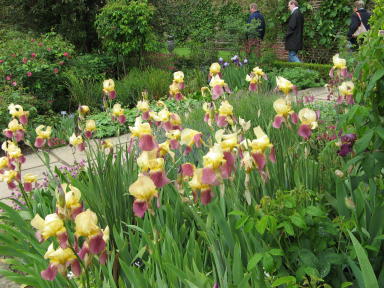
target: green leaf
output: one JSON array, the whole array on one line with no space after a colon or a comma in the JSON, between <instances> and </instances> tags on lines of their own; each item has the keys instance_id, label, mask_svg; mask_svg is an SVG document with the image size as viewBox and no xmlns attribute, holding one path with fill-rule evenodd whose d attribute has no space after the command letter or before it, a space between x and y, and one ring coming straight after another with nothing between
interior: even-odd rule
<instances>
[{"instance_id":1,"label":"green leaf","mask_svg":"<svg viewBox=\"0 0 384 288\"><path fill-rule=\"evenodd\" d=\"M246 215L243 211L237 210L233 210L235 211L230 211L232 212L228 213L228 215L240 216L244 216Z\"/></svg>"},{"instance_id":2,"label":"green leaf","mask_svg":"<svg viewBox=\"0 0 384 288\"><path fill-rule=\"evenodd\" d=\"M312 216L316 216L321 217L319 216L324 216L324 212L318 207L314 206L310 206L305 209L305 210L307 214Z\"/></svg>"},{"instance_id":3,"label":"green leaf","mask_svg":"<svg viewBox=\"0 0 384 288\"><path fill-rule=\"evenodd\" d=\"M295 233L294 232L293 225L292 227L291 223L285 221L282 223L285 231L288 235L293 236L294 236Z\"/></svg>"},{"instance_id":4,"label":"green leaf","mask_svg":"<svg viewBox=\"0 0 384 288\"><path fill-rule=\"evenodd\" d=\"M382 70L377 70L374 75L370 77L370 80L368 85L366 89L365 96L367 98L372 89L376 86L377 81L383 77L384 77L384 69L380 69Z\"/></svg>"},{"instance_id":5,"label":"green leaf","mask_svg":"<svg viewBox=\"0 0 384 288\"><path fill-rule=\"evenodd\" d=\"M304 228L308 227L306 225L305 219L300 214L296 213L294 215L290 216L290 219L294 225L300 228L306 229Z\"/></svg>"},{"instance_id":6,"label":"green leaf","mask_svg":"<svg viewBox=\"0 0 384 288\"><path fill-rule=\"evenodd\" d=\"M293 276L283 276L285 277L281 277L276 280L272 283L272 287L276 287L284 284L295 284L296 282L296 278Z\"/></svg>"},{"instance_id":7,"label":"green leaf","mask_svg":"<svg viewBox=\"0 0 384 288\"><path fill-rule=\"evenodd\" d=\"M256 266L260 261L263 257L263 254L261 253L257 253L253 255L249 261L247 266L247 270L249 271L256 267Z\"/></svg>"},{"instance_id":8,"label":"green leaf","mask_svg":"<svg viewBox=\"0 0 384 288\"><path fill-rule=\"evenodd\" d=\"M264 215L260 220L256 222L256 230L262 235L264 234L268 223L268 216Z\"/></svg>"},{"instance_id":9,"label":"green leaf","mask_svg":"<svg viewBox=\"0 0 384 288\"><path fill-rule=\"evenodd\" d=\"M374 288L379 288L378 282L374 272L371 264L364 249L354 235L349 231L348 232L349 234L353 244L359 263L360 266L365 287Z\"/></svg>"},{"instance_id":10,"label":"green leaf","mask_svg":"<svg viewBox=\"0 0 384 288\"><path fill-rule=\"evenodd\" d=\"M378 136L383 140L384 140L384 127L378 126L380 127L376 127L375 131Z\"/></svg>"},{"instance_id":11,"label":"green leaf","mask_svg":"<svg viewBox=\"0 0 384 288\"><path fill-rule=\"evenodd\" d=\"M367 149L372 138L374 134L374 131L372 130L370 130L364 134L363 137L356 141L355 146L356 153L360 153Z\"/></svg>"},{"instance_id":12,"label":"green leaf","mask_svg":"<svg viewBox=\"0 0 384 288\"><path fill-rule=\"evenodd\" d=\"M284 256L284 251L281 249L270 249L272 250L268 251L268 253L274 256Z\"/></svg>"},{"instance_id":13,"label":"green leaf","mask_svg":"<svg viewBox=\"0 0 384 288\"><path fill-rule=\"evenodd\" d=\"M273 258L270 254L266 253L263 256L263 265L264 269L268 272L271 272L274 268L274 262Z\"/></svg>"},{"instance_id":14,"label":"green leaf","mask_svg":"<svg viewBox=\"0 0 384 288\"><path fill-rule=\"evenodd\" d=\"M340 287L341 288L346 288L351 286L354 284L351 282L343 282Z\"/></svg>"}]
</instances>

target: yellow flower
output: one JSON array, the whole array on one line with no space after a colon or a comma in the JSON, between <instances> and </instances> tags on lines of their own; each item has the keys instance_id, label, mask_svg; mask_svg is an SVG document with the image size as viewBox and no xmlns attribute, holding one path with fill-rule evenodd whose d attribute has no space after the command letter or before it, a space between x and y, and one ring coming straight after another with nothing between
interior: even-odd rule
<instances>
[{"instance_id":1,"label":"yellow flower","mask_svg":"<svg viewBox=\"0 0 384 288\"><path fill-rule=\"evenodd\" d=\"M18 158L22 156L21 150L15 143L11 141L7 141L2 144L2 151L3 149L6 153L7 151L8 156L13 159L16 158Z\"/></svg>"},{"instance_id":2,"label":"yellow flower","mask_svg":"<svg viewBox=\"0 0 384 288\"><path fill-rule=\"evenodd\" d=\"M52 128L50 126L40 125L35 129L37 135L39 138L48 139L51 137ZM42 129L47 128L44 130Z\"/></svg>"},{"instance_id":3,"label":"yellow flower","mask_svg":"<svg viewBox=\"0 0 384 288\"><path fill-rule=\"evenodd\" d=\"M133 196L138 200L147 202L151 200L153 197L157 197L157 192L156 187L154 183L151 179L150 177L143 175L139 175L137 180L132 184L130 185L129 189L129 193Z\"/></svg>"},{"instance_id":4,"label":"yellow flower","mask_svg":"<svg viewBox=\"0 0 384 288\"><path fill-rule=\"evenodd\" d=\"M276 77L276 84L279 90L281 90L284 94L288 94L292 89L293 88L293 84L288 80L280 76Z\"/></svg>"},{"instance_id":5,"label":"yellow flower","mask_svg":"<svg viewBox=\"0 0 384 288\"><path fill-rule=\"evenodd\" d=\"M238 140L237 133L235 133L224 135L224 131L225 130L221 129L215 132L215 139L220 145L223 151L228 152L226 151L231 151L236 147L238 146Z\"/></svg>"},{"instance_id":6,"label":"yellow flower","mask_svg":"<svg viewBox=\"0 0 384 288\"><path fill-rule=\"evenodd\" d=\"M233 107L229 102L225 100L226 101L221 102L221 104L219 108L219 116L231 116L233 113Z\"/></svg>"},{"instance_id":7,"label":"yellow flower","mask_svg":"<svg viewBox=\"0 0 384 288\"><path fill-rule=\"evenodd\" d=\"M177 83L183 83L184 79L184 73L182 71L178 71L173 74L174 77L174 81Z\"/></svg>"},{"instance_id":8,"label":"yellow flower","mask_svg":"<svg viewBox=\"0 0 384 288\"><path fill-rule=\"evenodd\" d=\"M345 81L338 87L341 94L345 96L349 95L353 95L354 89L354 83L351 81Z\"/></svg>"},{"instance_id":9,"label":"yellow flower","mask_svg":"<svg viewBox=\"0 0 384 288\"><path fill-rule=\"evenodd\" d=\"M31 225L39 231L44 239L48 239L49 237L56 236L61 233L66 232L66 231L63 220L59 218L59 216L55 213L47 215L43 220L37 213L35 216L31 221Z\"/></svg>"},{"instance_id":10,"label":"yellow flower","mask_svg":"<svg viewBox=\"0 0 384 288\"><path fill-rule=\"evenodd\" d=\"M300 110L298 114L298 117L302 123L302 124L307 125L308 125L313 129L317 128L318 124L316 120L317 120L317 117L316 112L308 108L304 108Z\"/></svg>"},{"instance_id":11,"label":"yellow flower","mask_svg":"<svg viewBox=\"0 0 384 288\"><path fill-rule=\"evenodd\" d=\"M8 106L9 113L13 116L11 117L16 117L18 118L23 115L24 115L25 111L24 113L23 109L21 105L16 105L12 103Z\"/></svg>"},{"instance_id":12,"label":"yellow flower","mask_svg":"<svg viewBox=\"0 0 384 288\"><path fill-rule=\"evenodd\" d=\"M254 84L260 83L261 78L259 77L261 76L251 73L253 74L249 75L247 73L246 77L246 81L251 83Z\"/></svg>"},{"instance_id":13,"label":"yellow flower","mask_svg":"<svg viewBox=\"0 0 384 288\"><path fill-rule=\"evenodd\" d=\"M80 107L79 105L79 112L82 116L83 115L87 114L90 110L90 109L89 107L85 105L81 105Z\"/></svg>"},{"instance_id":14,"label":"yellow flower","mask_svg":"<svg viewBox=\"0 0 384 288\"><path fill-rule=\"evenodd\" d=\"M141 112L145 112L149 111L149 105L148 101L144 100L142 101L138 101L137 105L136 106L137 109Z\"/></svg>"},{"instance_id":15,"label":"yellow flower","mask_svg":"<svg viewBox=\"0 0 384 288\"><path fill-rule=\"evenodd\" d=\"M166 136L167 138L172 140L176 140L180 139L181 132L180 131L180 130L171 130L167 132L166 131Z\"/></svg>"},{"instance_id":16,"label":"yellow flower","mask_svg":"<svg viewBox=\"0 0 384 288\"><path fill-rule=\"evenodd\" d=\"M71 248L67 248L63 249L60 246L58 249L54 250L53 244L52 242L50 246L49 246L47 251L44 256L44 259L49 259L51 264L55 264L66 265L73 260L77 259L77 258Z\"/></svg>"},{"instance_id":17,"label":"yellow flower","mask_svg":"<svg viewBox=\"0 0 384 288\"><path fill-rule=\"evenodd\" d=\"M24 130L23 126L22 126L17 119L14 119L10 121L8 125L8 129L13 132L17 131L18 130Z\"/></svg>"},{"instance_id":18,"label":"yellow flower","mask_svg":"<svg viewBox=\"0 0 384 288\"><path fill-rule=\"evenodd\" d=\"M248 173L255 167L255 163L253 157L252 157L250 152L249 151L245 151L244 153L243 151L243 158L241 160L241 164L244 168L247 173Z\"/></svg>"},{"instance_id":19,"label":"yellow flower","mask_svg":"<svg viewBox=\"0 0 384 288\"><path fill-rule=\"evenodd\" d=\"M201 168L197 168L199 169L195 169L194 172L192 179L188 183L191 189L195 191L196 190L205 190L209 188L209 185L205 184L202 183L202 175L203 169Z\"/></svg>"},{"instance_id":20,"label":"yellow flower","mask_svg":"<svg viewBox=\"0 0 384 288\"><path fill-rule=\"evenodd\" d=\"M112 79L108 79L103 82L103 91L106 93L111 92L115 90L115 85L113 80Z\"/></svg>"},{"instance_id":21,"label":"yellow flower","mask_svg":"<svg viewBox=\"0 0 384 288\"><path fill-rule=\"evenodd\" d=\"M86 131L90 131L91 132L96 130L96 122L93 120L87 120L86 123L85 129Z\"/></svg>"},{"instance_id":22,"label":"yellow flower","mask_svg":"<svg viewBox=\"0 0 384 288\"><path fill-rule=\"evenodd\" d=\"M76 216L75 221L75 235L78 237L82 236L87 237L93 236L98 234L101 230L97 224L98 220L97 216L94 212L89 209L85 210L87 211L82 212Z\"/></svg>"},{"instance_id":23,"label":"yellow flower","mask_svg":"<svg viewBox=\"0 0 384 288\"><path fill-rule=\"evenodd\" d=\"M280 98L275 101L274 100L273 107L279 117L280 116L287 117L288 115L293 113L293 111L291 107L291 103L285 99Z\"/></svg>"},{"instance_id":24,"label":"yellow flower","mask_svg":"<svg viewBox=\"0 0 384 288\"><path fill-rule=\"evenodd\" d=\"M208 153L204 156L203 157L203 163L204 167L215 169L219 168L220 166L226 162L226 159L225 161L223 151L220 144L216 143L213 147L211 147Z\"/></svg>"},{"instance_id":25,"label":"yellow flower","mask_svg":"<svg viewBox=\"0 0 384 288\"><path fill-rule=\"evenodd\" d=\"M74 132L71 137L70 135L69 142L72 146L76 146L82 144L83 142L82 136L81 135L77 136L76 136Z\"/></svg>"},{"instance_id":26,"label":"yellow flower","mask_svg":"<svg viewBox=\"0 0 384 288\"><path fill-rule=\"evenodd\" d=\"M17 171L13 170L9 170L5 171L1 174L0 172L0 182L4 182L9 184L10 183L16 179L18 174Z\"/></svg>"},{"instance_id":27,"label":"yellow flower","mask_svg":"<svg viewBox=\"0 0 384 288\"><path fill-rule=\"evenodd\" d=\"M265 74L261 68L257 67L254 67L256 68L253 68L252 72L256 75L262 76L265 75Z\"/></svg>"},{"instance_id":28,"label":"yellow flower","mask_svg":"<svg viewBox=\"0 0 384 288\"><path fill-rule=\"evenodd\" d=\"M155 149L151 151L143 151L137 159L137 163L141 171L145 172L151 169L151 165L150 161L156 159L157 157L157 149Z\"/></svg>"},{"instance_id":29,"label":"yellow flower","mask_svg":"<svg viewBox=\"0 0 384 288\"><path fill-rule=\"evenodd\" d=\"M211 88L212 87L219 86L224 86L225 84L224 80L219 77L219 75L214 75L216 76L213 76L209 84Z\"/></svg>"},{"instance_id":30,"label":"yellow flower","mask_svg":"<svg viewBox=\"0 0 384 288\"><path fill-rule=\"evenodd\" d=\"M171 85L169 87L169 92L171 95L175 95L180 92L178 83L175 81L173 81Z\"/></svg>"},{"instance_id":31,"label":"yellow flower","mask_svg":"<svg viewBox=\"0 0 384 288\"><path fill-rule=\"evenodd\" d=\"M65 183L61 184L61 186L62 189L65 194L65 203L67 208L76 208L81 206L80 199L81 201L81 194L80 190L72 185L69 185Z\"/></svg>"},{"instance_id":32,"label":"yellow flower","mask_svg":"<svg viewBox=\"0 0 384 288\"><path fill-rule=\"evenodd\" d=\"M265 133L260 126L258 126L254 128L254 132L257 138L257 139L252 140L251 144L252 152L255 153L264 153L264 151L268 148L274 147L273 146L270 142L269 138Z\"/></svg>"},{"instance_id":33,"label":"yellow flower","mask_svg":"<svg viewBox=\"0 0 384 288\"><path fill-rule=\"evenodd\" d=\"M121 108L121 104L118 103L114 104L114 105L112 109L112 115L116 117L118 117L124 115L124 109Z\"/></svg>"},{"instance_id":34,"label":"yellow flower","mask_svg":"<svg viewBox=\"0 0 384 288\"><path fill-rule=\"evenodd\" d=\"M239 123L243 130L244 131L246 131L250 129L251 125L251 121L249 120L250 121L245 121L245 120L239 117Z\"/></svg>"},{"instance_id":35,"label":"yellow flower","mask_svg":"<svg viewBox=\"0 0 384 288\"><path fill-rule=\"evenodd\" d=\"M29 183L31 183L36 182L38 177L37 176L30 173L26 173L23 178L24 182Z\"/></svg>"},{"instance_id":36,"label":"yellow flower","mask_svg":"<svg viewBox=\"0 0 384 288\"><path fill-rule=\"evenodd\" d=\"M7 167L9 163L8 158L4 156L5 157L1 157L0 160L0 169L6 168Z\"/></svg>"},{"instance_id":37,"label":"yellow flower","mask_svg":"<svg viewBox=\"0 0 384 288\"><path fill-rule=\"evenodd\" d=\"M192 129L186 128L187 129L183 129L181 133L181 139L180 144L182 145L186 145L190 147L194 144L194 137L199 134L201 134L201 133L197 131Z\"/></svg>"},{"instance_id":38,"label":"yellow flower","mask_svg":"<svg viewBox=\"0 0 384 288\"><path fill-rule=\"evenodd\" d=\"M108 149L113 148L113 143L110 141L112 140L106 139L104 140L103 140L102 144L102 148L104 149Z\"/></svg>"},{"instance_id":39,"label":"yellow flower","mask_svg":"<svg viewBox=\"0 0 384 288\"><path fill-rule=\"evenodd\" d=\"M142 121L141 117L137 117L135 121L135 126L133 127L129 127L130 130L132 134L131 133L131 137L140 137L143 135L151 135L152 131L149 123L142 123Z\"/></svg>"},{"instance_id":40,"label":"yellow flower","mask_svg":"<svg viewBox=\"0 0 384 288\"><path fill-rule=\"evenodd\" d=\"M181 118L178 114L174 113L170 113L170 120L171 124L177 126L177 125L181 125Z\"/></svg>"},{"instance_id":41,"label":"yellow flower","mask_svg":"<svg viewBox=\"0 0 384 288\"><path fill-rule=\"evenodd\" d=\"M166 122L168 121L170 116L170 112L166 108L158 112L156 117L154 119L155 121L162 122Z\"/></svg>"},{"instance_id":42,"label":"yellow flower","mask_svg":"<svg viewBox=\"0 0 384 288\"><path fill-rule=\"evenodd\" d=\"M216 75L216 74L220 73L221 67L219 63L212 63L210 67L210 72L212 76Z\"/></svg>"},{"instance_id":43,"label":"yellow flower","mask_svg":"<svg viewBox=\"0 0 384 288\"><path fill-rule=\"evenodd\" d=\"M346 60L342 58L339 57L339 54L337 54L333 56L333 64L334 64L333 68L338 69L342 69L346 68Z\"/></svg>"},{"instance_id":44,"label":"yellow flower","mask_svg":"<svg viewBox=\"0 0 384 288\"><path fill-rule=\"evenodd\" d=\"M159 149L158 151L160 156L163 157L167 154L171 154L170 155L173 159L174 155L174 151L173 153L170 149L170 142L171 141L168 140L164 141L165 142L159 144Z\"/></svg>"}]
</instances>

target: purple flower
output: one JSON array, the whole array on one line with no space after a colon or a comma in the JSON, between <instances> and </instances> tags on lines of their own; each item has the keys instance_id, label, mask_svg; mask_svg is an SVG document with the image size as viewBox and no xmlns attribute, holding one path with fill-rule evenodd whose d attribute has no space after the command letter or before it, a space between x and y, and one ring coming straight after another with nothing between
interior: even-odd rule
<instances>
[{"instance_id":1,"label":"purple flower","mask_svg":"<svg viewBox=\"0 0 384 288\"><path fill-rule=\"evenodd\" d=\"M338 150L337 154L343 157L347 156L351 151L352 153L352 145L350 144L342 144L340 150Z\"/></svg>"},{"instance_id":2,"label":"purple flower","mask_svg":"<svg viewBox=\"0 0 384 288\"><path fill-rule=\"evenodd\" d=\"M357 139L356 134L352 134L352 133L350 134L346 134L342 136L341 137L341 142L347 144L353 144L356 140Z\"/></svg>"},{"instance_id":3,"label":"purple flower","mask_svg":"<svg viewBox=\"0 0 384 288\"><path fill-rule=\"evenodd\" d=\"M227 63L226 61L223 65L224 67L228 67L229 65L228 61Z\"/></svg>"},{"instance_id":4,"label":"purple flower","mask_svg":"<svg viewBox=\"0 0 384 288\"><path fill-rule=\"evenodd\" d=\"M224 61L222 57L221 56L218 60L221 65Z\"/></svg>"}]
</instances>

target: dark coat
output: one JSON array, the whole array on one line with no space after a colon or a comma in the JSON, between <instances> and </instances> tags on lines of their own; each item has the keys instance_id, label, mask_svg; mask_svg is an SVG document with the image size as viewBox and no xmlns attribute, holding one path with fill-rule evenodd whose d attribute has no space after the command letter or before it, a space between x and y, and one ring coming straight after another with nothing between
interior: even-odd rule
<instances>
[{"instance_id":1,"label":"dark coat","mask_svg":"<svg viewBox=\"0 0 384 288\"><path fill-rule=\"evenodd\" d=\"M260 25L257 27L257 31L254 31L257 33L252 33L252 31L249 32L247 36L248 39L251 39L256 37L262 40L263 40L265 33L265 23L264 16L258 11L254 11L249 17L247 21L248 24L250 24L253 20L260 21Z\"/></svg>"},{"instance_id":2,"label":"dark coat","mask_svg":"<svg viewBox=\"0 0 384 288\"><path fill-rule=\"evenodd\" d=\"M360 20L356 12L354 12L351 16L351 22L349 28L348 34L347 35L350 40L353 38L352 36L356 31L360 25ZM369 26L368 21L371 15L367 10L363 9L359 9L357 12L360 14L363 24L368 31L370 28L370 24Z\"/></svg>"},{"instance_id":3,"label":"dark coat","mask_svg":"<svg viewBox=\"0 0 384 288\"><path fill-rule=\"evenodd\" d=\"M299 9L296 9L291 15L288 20L288 27L285 39L285 49L289 51L297 51L303 49L303 34L304 22L304 18Z\"/></svg>"}]
</instances>

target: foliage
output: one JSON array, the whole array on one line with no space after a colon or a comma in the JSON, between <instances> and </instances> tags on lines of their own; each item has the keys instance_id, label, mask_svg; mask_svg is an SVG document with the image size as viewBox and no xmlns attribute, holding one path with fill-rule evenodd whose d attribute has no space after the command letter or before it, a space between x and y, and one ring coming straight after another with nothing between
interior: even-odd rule
<instances>
[{"instance_id":1,"label":"foliage","mask_svg":"<svg viewBox=\"0 0 384 288\"><path fill-rule=\"evenodd\" d=\"M49 109L51 105L55 109L59 110L66 104L65 95L65 86L63 85L62 72L66 70L68 65L68 59L72 57L73 53L73 46L67 42L60 36L54 33L50 33L44 34L37 38L15 31L0 31L3 40L0 46L1 61L0 66L0 76L4 86L12 88L16 90L20 87L26 88L26 91L36 96L42 102L38 108L39 112Z\"/></svg>"},{"instance_id":2,"label":"foliage","mask_svg":"<svg viewBox=\"0 0 384 288\"><path fill-rule=\"evenodd\" d=\"M94 26L95 17L98 10L104 5L105 1L101 0L91 1L87 0L83 1L69 0L60 2L52 0L18 0L12 1L6 0L1 3L4 10L1 18L4 22L12 25L16 25L23 30L32 30L39 33L45 33L54 31L62 35L66 39L76 46L79 50L88 52L100 46Z\"/></svg>"},{"instance_id":3,"label":"foliage","mask_svg":"<svg viewBox=\"0 0 384 288\"><path fill-rule=\"evenodd\" d=\"M160 99L168 94L168 88L171 83L171 80L169 76L169 72L162 70L153 68L149 68L143 71L142 71L134 67L122 80L116 81L116 91L119 98L122 103L128 106L133 106L142 96L142 92L147 91L148 93L149 99Z\"/></svg>"},{"instance_id":4,"label":"foliage","mask_svg":"<svg viewBox=\"0 0 384 288\"><path fill-rule=\"evenodd\" d=\"M289 80L293 83L300 89L304 89L314 87L323 87L325 83L323 79L322 79L317 71L296 67L294 68L286 68L279 70L272 69L271 77L272 76L270 80L274 83L275 81L275 76L281 76ZM277 86L273 84L270 86L274 87Z\"/></svg>"},{"instance_id":5,"label":"foliage","mask_svg":"<svg viewBox=\"0 0 384 288\"><path fill-rule=\"evenodd\" d=\"M304 63L299 63L280 61L273 61L272 67L275 67L280 70L280 69L289 68L297 68L311 70L318 72L322 80L325 81L329 78L329 71L332 67L331 65L325 64Z\"/></svg>"},{"instance_id":6,"label":"foliage","mask_svg":"<svg viewBox=\"0 0 384 288\"><path fill-rule=\"evenodd\" d=\"M137 55L140 59L145 51L149 51L152 50L155 42L155 36L152 31L151 20L153 16L154 10L152 6L148 4L146 0L130 1L121 0L117 1L112 1L102 8L96 18L95 24L97 32L105 49L113 55L118 55L127 56L131 54Z\"/></svg>"}]
</instances>

